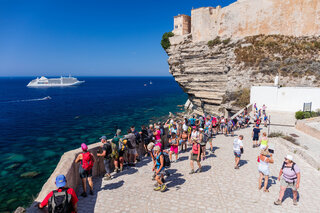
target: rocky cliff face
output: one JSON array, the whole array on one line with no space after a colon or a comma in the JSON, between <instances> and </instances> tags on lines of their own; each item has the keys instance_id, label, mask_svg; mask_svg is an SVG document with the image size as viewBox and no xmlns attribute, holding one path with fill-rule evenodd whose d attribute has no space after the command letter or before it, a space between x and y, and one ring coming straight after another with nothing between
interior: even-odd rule
<instances>
[{"instance_id":1,"label":"rocky cliff face","mask_svg":"<svg viewBox=\"0 0 320 213\"><path fill-rule=\"evenodd\" d=\"M208 42L193 42L191 33L176 40L172 38L173 44L170 48L166 50L169 56L168 60L170 72L185 92L189 95L189 99L193 105L193 109L198 113L209 113L220 114L225 111L236 111L245 105L249 100L248 91L251 85L273 85L274 79L276 75L280 75L280 84L283 86L319 86L320 82L320 59L319 55L320 47L320 38L316 37L294 37L275 35L262 35L246 37L239 40L226 39L222 40L218 37L212 41Z\"/></svg>"}]
</instances>

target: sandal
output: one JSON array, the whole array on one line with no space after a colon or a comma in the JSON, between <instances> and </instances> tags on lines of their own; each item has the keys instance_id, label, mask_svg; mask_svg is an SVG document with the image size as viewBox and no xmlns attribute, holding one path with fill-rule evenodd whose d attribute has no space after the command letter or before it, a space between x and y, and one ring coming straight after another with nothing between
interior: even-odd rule
<instances>
[{"instance_id":1,"label":"sandal","mask_svg":"<svg viewBox=\"0 0 320 213\"><path fill-rule=\"evenodd\" d=\"M269 192L269 190L268 189L264 189L264 192Z\"/></svg>"}]
</instances>

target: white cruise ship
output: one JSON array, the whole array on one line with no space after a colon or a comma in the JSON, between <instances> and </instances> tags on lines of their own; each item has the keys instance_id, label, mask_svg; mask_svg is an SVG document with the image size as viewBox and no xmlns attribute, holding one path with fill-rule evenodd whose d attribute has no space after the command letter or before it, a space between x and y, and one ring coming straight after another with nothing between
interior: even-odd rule
<instances>
[{"instance_id":1,"label":"white cruise ship","mask_svg":"<svg viewBox=\"0 0 320 213\"><path fill-rule=\"evenodd\" d=\"M37 78L31 81L27 86L28 87L59 87L72 86L79 85L85 82L86 81L80 81L76 78L69 76L69 77L51 78L47 78L43 76L41 78Z\"/></svg>"}]
</instances>

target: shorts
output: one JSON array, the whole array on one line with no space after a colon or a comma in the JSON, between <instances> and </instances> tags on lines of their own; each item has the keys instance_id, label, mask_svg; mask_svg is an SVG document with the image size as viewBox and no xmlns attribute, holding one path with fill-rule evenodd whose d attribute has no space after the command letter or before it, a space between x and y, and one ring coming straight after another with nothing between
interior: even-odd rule
<instances>
[{"instance_id":1,"label":"shorts","mask_svg":"<svg viewBox=\"0 0 320 213\"><path fill-rule=\"evenodd\" d=\"M293 183L288 182L287 183L283 177L282 177L280 181L280 185L283 187L290 188L294 191L297 191L296 185L296 181L292 182Z\"/></svg>"},{"instance_id":2,"label":"shorts","mask_svg":"<svg viewBox=\"0 0 320 213\"><path fill-rule=\"evenodd\" d=\"M171 144L170 149L170 151L176 153L174 154L178 154L178 146L172 146Z\"/></svg>"},{"instance_id":3,"label":"shorts","mask_svg":"<svg viewBox=\"0 0 320 213\"><path fill-rule=\"evenodd\" d=\"M180 145L186 143L187 141L188 140L181 139L179 142Z\"/></svg>"},{"instance_id":4,"label":"shorts","mask_svg":"<svg viewBox=\"0 0 320 213\"><path fill-rule=\"evenodd\" d=\"M93 177L92 176L92 169L88 170L88 171L83 169L83 168L80 164L79 168L79 172L81 180L83 178Z\"/></svg>"},{"instance_id":5,"label":"shorts","mask_svg":"<svg viewBox=\"0 0 320 213\"><path fill-rule=\"evenodd\" d=\"M223 129L225 128L225 124L220 124L220 128Z\"/></svg>"},{"instance_id":6,"label":"shorts","mask_svg":"<svg viewBox=\"0 0 320 213\"><path fill-rule=\"evenodd\" d=\"M199 157L199 161L198 161L197 157L198 159L198 154L191 153L190 157L191 161L195 161L199 162L201 161L201 157Z\"/></svg>"},{"instance_id":7,"label":"shorts","mask_svg":"<svg viewBox=\"0 0 320 213\"><path fill-rule=\"evenodd\" d=\"M128 154L136 155L137 153L136 149L134 148L132 149L128 149Z\"/></svg>"},{"instance_id":8,"label":"shorts","mask_svg":"<svg viewBox=\"0 0 320 213\"><path fill-rule=\"evenodd\" d=\"M160 177L161 177L161 176L166 174L165 169L163 167L160 172L157 174L155 175Z\"/></svg>"},{"instance_id":9,"label":"shorts","mask_svg":"<svg viewBox=\"0 0 320 213\"><path fill-rule=\"evenodd\" d=\"M258 141L259 140L259 136L253 136L253 141Z\"/></svg>"},{"instance_id":10,"label":"shorts","mask_svg":"<svg viewBox=\"0 0 320 213\"><path fill-rule=\"evenodd\" d=\"M235 157L236 157L240 158L241 156L241 151L234 151L234 153Z\"/></svg>"}]
</instances>

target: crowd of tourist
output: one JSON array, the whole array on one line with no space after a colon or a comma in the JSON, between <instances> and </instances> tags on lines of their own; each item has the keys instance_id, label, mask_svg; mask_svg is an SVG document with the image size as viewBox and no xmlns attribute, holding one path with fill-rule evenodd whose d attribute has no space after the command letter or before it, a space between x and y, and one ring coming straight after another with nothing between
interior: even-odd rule
<instances>
[{"instance_id":1,"label":"crowd of tourist","mask_svg":"<svg viewBox=\"0 0 320 213\"><path fill-rule=\"evenodd\" d=\"M264 178L264 192L268 192L269 164L275 163L271 154L275 151L270 149L266 132L261 133L260 125L268 126L268 118L265 104L259 110L255 103L253 107L253 117L251 117L246 108L239 114L233 117L215 116L206 115L197 117L194 115L189 118L185 117L183 119L171 118L163 123L159 122L148 126L141 126L141 130L137 131L133 125L124 136L119 128L113 138L109 140L104 135L100 139L102 144L101 148L97 150L97 158L103 158L106 173L103 179L108 180L112 180L112 172L117 173L122 172L125 166L129 167L133 167L144 157L150 157L153 163L152 166L153 175L152 179L156 181L154 190L164 192L168 189L165 183L166 169L173 163L179 161L179 153L186 152L190 146L190 174L198 173L202 172L201 161L205 161L209 152L214 153L214 139L217 134L221 134L227 136L233 136L236 130L249 127L252 121L253 127L252 134L253 148L260 147L259 155L257 156L259 177L258 180L258 189L262 189L262 182ZM68 212L76 212L76 204L78 200L73 190L65 187L66 183L64 176L58 176L56 182L58 189L49 194L43 202L38 207L42 208L49 203L49 210L54 213L56 208L69 208L73 210ZM286 188L291 188L293 191L293 203L297 205L297 191L300 181L300 171L297 165L293 161L293 156L287 155L280 171L279 178L281 185L279 197L273 204L280 205ZM80 196L87 197L86 181L88 181L90 189L90 194L93 195L92 170L94 163L96 160L93 153L88 152L88 147L83 143L81 146L83 152L77 156L75 163L80 163L79 169L80 177L82 180L83 192ZM243 135L238 135L233 142L233 150L235 158L235 164L234 169L239 169L241 156L244 152ZM50 197L56 197L58 196L67 196L67 204L58 204ZM199 167L196 171L194 168L194 162ZM207 143L209 143L209 150L207 150Z\"/></svg>"}]
</instances>

